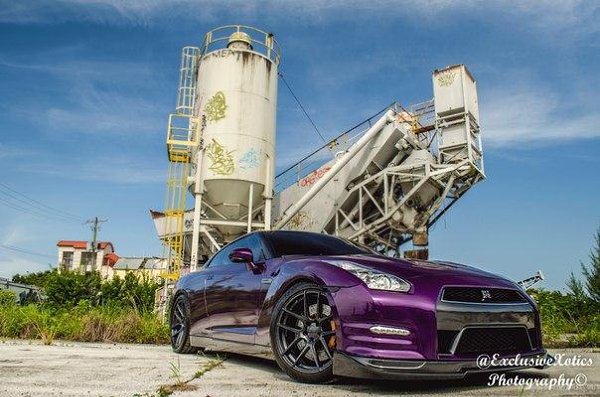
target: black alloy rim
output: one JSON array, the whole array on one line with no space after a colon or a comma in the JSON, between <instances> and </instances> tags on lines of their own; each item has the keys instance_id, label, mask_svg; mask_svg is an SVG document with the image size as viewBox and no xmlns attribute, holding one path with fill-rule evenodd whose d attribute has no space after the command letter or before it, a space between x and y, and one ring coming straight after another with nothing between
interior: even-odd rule
<instances>
[{"instance_id":1,"label":"black alloy rim","mask_svg":"<svg viewBox=\"0 0 600 397\"><path fill-rule=\"evenodd\" d=\"M276 330L277 349L280 356L290 367L305 373L315 373L323 371L332 365L333 349L335 341L335 334L332 309L324 292L317 289L306 289L295 294L286 302L277 317Z\"/></svg>"},{"instance_id":2,"label":"black alloy rim","mask_svg":"<svg viewBox=\"0 0 600 397\"><path fill-rule=\"evenodd\" d=\"M185 311L185 303L183 298L179 298L173 307L171 317L171 339L173 346L179 348L182 344L184 340L186 332Z\"/></svg>"}]
</instances>

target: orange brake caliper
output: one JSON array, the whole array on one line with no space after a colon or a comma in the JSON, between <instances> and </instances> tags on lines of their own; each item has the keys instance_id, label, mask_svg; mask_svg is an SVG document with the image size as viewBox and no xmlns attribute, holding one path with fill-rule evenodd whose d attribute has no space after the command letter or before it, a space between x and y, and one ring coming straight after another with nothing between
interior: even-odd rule
<instances>
[{"instance_id":1,"label":"orange brake caliper","mask_svg":"<svg viewBox=\"0 0 600 397\"><path fill-rule=\"evenodd\" d=\"M335 347L335 334L334 334L329 338L328 345L330 349L334 349ZM336 332L335 331L335 323L332 319L331 321L331 325L332 331Z\"/></svg>"}]
</instances>

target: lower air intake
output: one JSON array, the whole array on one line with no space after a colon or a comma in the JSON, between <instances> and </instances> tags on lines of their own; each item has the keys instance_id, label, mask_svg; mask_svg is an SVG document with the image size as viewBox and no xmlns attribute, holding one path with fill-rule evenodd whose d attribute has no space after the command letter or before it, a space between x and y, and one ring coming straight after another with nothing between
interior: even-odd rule
<instances>
[{"instance_id":1,"label":"lower air intake","mask_svg":"<svg viewBox=\"0 0 600 397\"><path fill-rule=\"evenodd\" d=\"M498 353L502 354L531 352L532 348L529 338L529 333L525 327L501 327L493 328L467 328L462 332L454 353L459 355L462 354L491 354Z\"/></svg>"}]
</instances>

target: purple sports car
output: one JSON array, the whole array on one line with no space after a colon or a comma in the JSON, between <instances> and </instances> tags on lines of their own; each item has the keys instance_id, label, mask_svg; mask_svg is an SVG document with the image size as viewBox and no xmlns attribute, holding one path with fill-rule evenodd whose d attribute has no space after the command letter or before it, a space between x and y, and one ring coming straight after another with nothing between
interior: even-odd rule
<instances>
[{"instance_id":1,"label":"purple sports car","mask_svg":"<svg viewBox=\"0 0 600 397\"><path fill-rule=\"evenodd\" d=\"M540 322L536 304L517 284L502 277L471 267L445 262L395 259L379 255L343 239L315 233L288 231L263 231L245 235L222 248L200 270L182 277L177 284L170 313L173 350L179 353L189 353L201 348L272 358L291 378L304 382L325 382L335 375L366 378L461 378L467 374L498 369L480 369L476 364L477 357L482 354L543 360L546 354L541 342Z\"/></svg>"}]
</instances>

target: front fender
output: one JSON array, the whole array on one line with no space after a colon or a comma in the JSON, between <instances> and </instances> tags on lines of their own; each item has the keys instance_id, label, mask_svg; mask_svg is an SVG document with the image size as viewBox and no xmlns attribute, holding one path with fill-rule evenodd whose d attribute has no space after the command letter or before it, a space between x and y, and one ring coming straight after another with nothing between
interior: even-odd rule
<instances>
[{"instance_id":1,"label":"front fender","mask_svg":"<svg viewBox=\"0 0 600 397\"><path fill-rule=\"evenodd\" d=\"M274 307L283 293L293 285L299 282L312 282L330 291L334 291L340 288L351 287L361 284L361 282L357 277L338 267L324 263L320 261L292 260L284 263L280 266L273 276L262 307L259 314L256 338L256 344L266 346L270 345L269 334L269 329Z\"/></svg>"}]
</instances>

